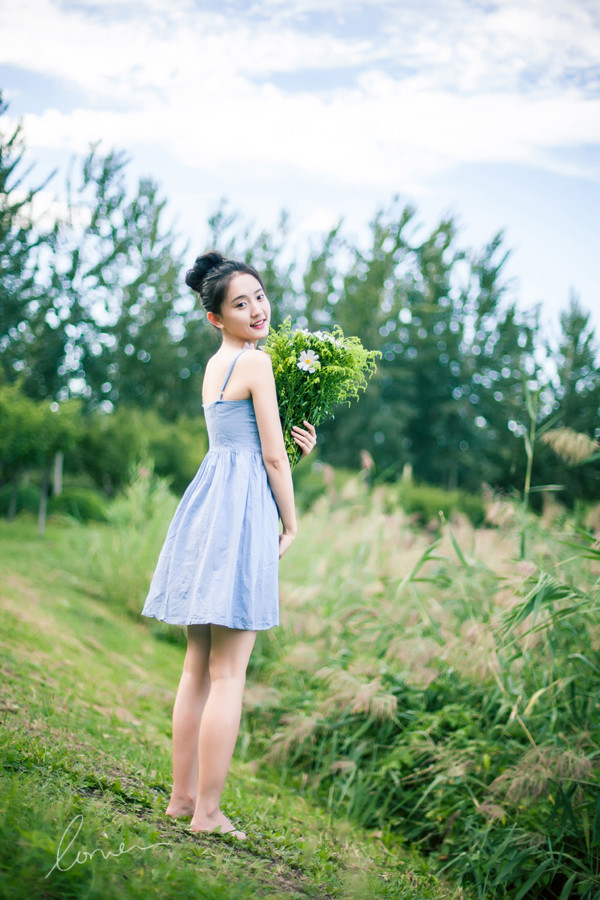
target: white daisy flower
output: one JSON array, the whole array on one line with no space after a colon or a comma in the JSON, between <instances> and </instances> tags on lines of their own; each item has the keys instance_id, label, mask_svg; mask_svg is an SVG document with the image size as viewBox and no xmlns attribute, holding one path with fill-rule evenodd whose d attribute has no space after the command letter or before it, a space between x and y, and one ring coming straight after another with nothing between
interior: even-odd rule
<instances>
[{"instance_id":1,"label":"white daisy flower","mask_svg":"<svg viewBox=\"0 0 600 900\"><path fill-rule=\"evenodd\" d=\"M313 350L301 351L297 364L298 368L299 368L310 373L314 373L319 363L319 355Z\"/></svg>"}]
</instances>

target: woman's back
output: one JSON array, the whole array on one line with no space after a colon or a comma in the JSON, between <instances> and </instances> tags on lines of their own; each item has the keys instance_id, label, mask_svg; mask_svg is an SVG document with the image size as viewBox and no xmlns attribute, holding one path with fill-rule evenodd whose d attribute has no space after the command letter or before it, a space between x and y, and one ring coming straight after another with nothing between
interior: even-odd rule
<instances>
[{"instance_id":1,"label":"woman's back","mask_svg":"<svg viewBox=\"0 0 600 900\"><path fill-rule=\"evenodd\" d=\"M260 438L251 396L243 399L223 399L224 394L230 382L231 377L237 362L241 355L247 351L243 350L233 358L228 367L217 399L210 403L204 405L204 410L209 440L209 452L216 452L223 449L261 453L261 448ZM243 389L243 384L237 383L237 392Z\"/></svg>"},{"instance_id":2,"label":"woman's back","mask_svg":"<svg viewBox=\"0 0 600 900\"><path fill-rule=\"evenodd\" d=\"M203 406L208 407L218 399L223 399L224 393L227 388L226 399L231 400L250 399L250 393L244 375L244 365L237 365L239 359L251 349L245 348L230 357L225 359L218 353L211 357L206 366L202 388Z\"/></svg>"},{"instance_id":3,"label":"woman's back","mask_svg":"<svg viewBox=\"0 0 600 900\"><path fill-rule=\"evenodd\" d=\"M204 411L209 441L209 452L217 452L223 449L248 452L261 453L261 443L251 397L244 400L218 400L204 407Z\"/></svg>"}]
</instances>

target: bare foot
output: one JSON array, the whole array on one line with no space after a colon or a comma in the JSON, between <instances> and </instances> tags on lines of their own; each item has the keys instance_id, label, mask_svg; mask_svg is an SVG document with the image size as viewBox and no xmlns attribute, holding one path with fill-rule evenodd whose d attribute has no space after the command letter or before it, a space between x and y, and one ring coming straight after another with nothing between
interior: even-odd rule
<instances>
[{"instance_id":1,"label":"bare foot","mask_svg":"<svg viewBox=\"0 0 600 900\"><path fill-rule=\"evenodd\" d=\"M210 817L206 816L200 821L199 819L193 820L190 825L192 832L213 833L228 834L240 840L248 838L245 832L236 830L230 820L219 810L215 816Z\"/></svg>"},{"instance_id":2,"label":"bare foot","mask_svg":"<svg viewBox=\"0 0 600 900\"><path fill-rule=\"evenodd\" d=\"M171 797L166 810L166 815L176 818L183 817L193 817L195 806L195 802L193 799L183 800L178 800Z\"/></svg>"}]
</instances>

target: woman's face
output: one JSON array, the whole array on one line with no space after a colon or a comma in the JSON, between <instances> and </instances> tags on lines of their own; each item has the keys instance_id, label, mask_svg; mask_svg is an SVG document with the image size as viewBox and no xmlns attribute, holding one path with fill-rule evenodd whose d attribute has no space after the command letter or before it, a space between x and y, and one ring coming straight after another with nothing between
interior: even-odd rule
<instances>
[{"instance_id":1,"label":"woman's face","mask_svg":"<svg viewBox=\"0 0 600 900\"><path fill-rule=\"evenodd\" d=\"M224 335L244 341L255 343L268 335L270 319L270 305L266 295L259 281L252 275L245 273L241 273L234 276L230 282L219 314L209 314L209 319L220 327Z\"/></svg>"}]
</instances>

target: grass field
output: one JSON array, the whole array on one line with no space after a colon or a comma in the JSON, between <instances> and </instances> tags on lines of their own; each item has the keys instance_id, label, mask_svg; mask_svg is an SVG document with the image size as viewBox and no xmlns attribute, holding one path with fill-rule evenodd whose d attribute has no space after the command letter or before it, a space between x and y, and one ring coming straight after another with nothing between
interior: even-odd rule
<instances>
[{"instance_id":1,"label":"grass field","mask_svg":"<svg viewBox=\"0 0 600 900\"><path fill-rule=\"evenodd\" d=\"M470 893L435 876L423 857L408 850L400 835L381 827L365 829L319 801L309 786L290 782L279 763L266 767L255 754L270 737L266 732L260 744L253 742L258 723L252 724L260 697L269 693L263 677L275 655L268 641L262 645L250 676L244 728L225 793L224 808L250 835L243 845L227 837L191 835L184 822L173 822L163 815L170 789L170 715L182 660L183 648L159 628L150 629L130 615L94 573L104 561L105 578L118 582L119 558L101 560L107 540L116 556L129 554L129 568L137 563L130 543L140 540L124 526L120 541L115 520L102 536L90 526L51 523L43 540L36 537L34 520L23 516L11 525L0 521L0 564L2 693L1 697L0 896L8 898L206 898L287 897L310 898L468 898ZM132 610L140 598L128 596ZM141 585L147 575L138 572Z\"/></svg>"},{"instance_id":2,"label":"grass field","mask_svg":"<svg viewBox=\"0 0 600 900\"><path fill-rule=\"evenodd\" d=\"M480 900L600 900L600 545L593 525L597 510L574 517L554 506L538 518L512 502L488 497L486 526L476 527L463 515L423 522L403 509L397 486L367 487L359 478L327 479L301 517L299 537L281 564L281 627L260 634L251 660L242 726L224 808L251 836L243 847L213 836L191 838L185 825L165 821L163 813L170 787L170 713L183 655L182 630L141 620L139 612L174 503L163 482L145 472L108 508L108 522L87 525L56 519L41 542L28 518L0 526L3 632L3 778L2 887L7 896L249 896L443 898L476 897ZM77 815L82 828L71 848L76 863L66 872L53 869L62 834ZM76 848L89 851L76 862Z\"/></svg>"}]
</instances>

